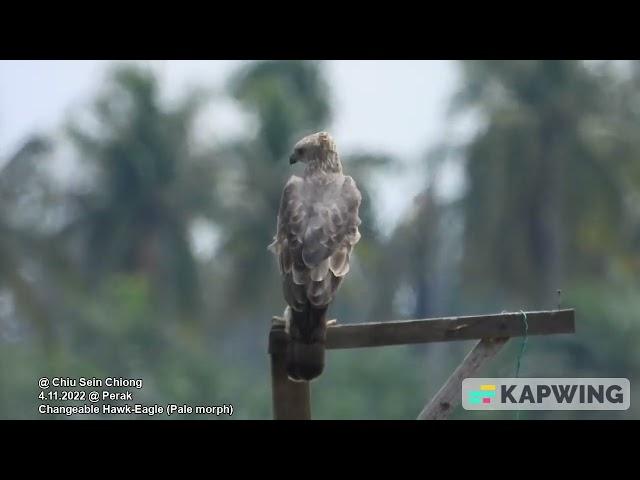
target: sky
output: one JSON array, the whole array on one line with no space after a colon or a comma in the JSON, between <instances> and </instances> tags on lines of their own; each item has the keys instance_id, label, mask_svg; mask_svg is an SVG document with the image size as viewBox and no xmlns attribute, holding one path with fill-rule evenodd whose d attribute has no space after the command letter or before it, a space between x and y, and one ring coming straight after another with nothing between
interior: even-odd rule
<instances>
[{"instance_id":1,"label":"sky","mask_svg":"<svg viewBox=\"0 0 640 480\"><path fill-rule=\"evenodd\" d=\"M451 125L445 115L448 102L460 82L457 67L454 61L327 61L324 66L334 101L334 120L329 129L343 153L362 150L392 154L406 165L404 171L379 179L377 202L383 224L390 229L398 217L397 212L405 210L422 187L420 177L411 173L418 161L430 147L458 133L455 125ZM81 61L49 61L0 61L0 158L6 158L29 134L59 132L64 120L82 110L100 88L110 62L93 60ZM180 95L187 86L205 85L221 91L230 74L244 61L225 60L203 61L138 61L150 65L162 78L168 102ZM242 116L232 103L216 105L215 112L208 125L212 134L233 134L243 127Z\"/></svg>"}]
</instances>

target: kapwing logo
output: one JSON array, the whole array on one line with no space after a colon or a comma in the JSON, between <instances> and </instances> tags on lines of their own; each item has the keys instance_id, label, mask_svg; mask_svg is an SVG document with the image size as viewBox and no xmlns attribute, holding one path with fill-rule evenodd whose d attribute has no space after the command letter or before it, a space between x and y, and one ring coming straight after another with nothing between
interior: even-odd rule
<instances>
[{"instance_id":1,"label":"kapwing logo","mask_svg":"<svg viewBox=\"0 0 640 480\"><path fill-rule=\"evenodd\" d=\"M480 385L479 390L469 390L469 403L474 405L481 404L490 404L492 398L496 397L496 385L490 384Z\"/></svg>"},{"instance_id":2,"label":"kapwing logo","mask_svg":"<svg viewBox=\"0 0 640 480\"><path fill-rule=\"evenodd\" d=\"M630 383L628 379L620 378L467 378L462 383L462 406L467 410L627 410L630 406Z\"/></svg>"}]
</instances>

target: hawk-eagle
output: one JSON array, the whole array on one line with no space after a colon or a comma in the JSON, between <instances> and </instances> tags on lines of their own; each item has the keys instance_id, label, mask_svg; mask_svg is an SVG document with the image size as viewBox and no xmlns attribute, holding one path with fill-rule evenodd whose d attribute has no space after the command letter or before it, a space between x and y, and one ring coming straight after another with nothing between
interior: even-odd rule
<instances>
[{"instance_id":1,"label":"hawk-eagle","mask_svg":"<svg viewBox=\"0 0 640 480\"><path fill-rule=\"evenodd\" d=\"M284 315L285 328L289 335L286 359L287 374L293 381L309 381L319 376L324 369L325 343L327 324L326 313L342 281L349 271L350 256L353 248L360 238L358 227L361 223L359 212L362 197L352 177L343 174L341 161L332 138L327 132L320 132L305 137L296 144L289 160L291 164L300 162L306 164L302 177L292 175L284 187L277 219L277 232L269 248L277 257L283 280L283 292L287 305Z\"/></svg>"}]
</instances>

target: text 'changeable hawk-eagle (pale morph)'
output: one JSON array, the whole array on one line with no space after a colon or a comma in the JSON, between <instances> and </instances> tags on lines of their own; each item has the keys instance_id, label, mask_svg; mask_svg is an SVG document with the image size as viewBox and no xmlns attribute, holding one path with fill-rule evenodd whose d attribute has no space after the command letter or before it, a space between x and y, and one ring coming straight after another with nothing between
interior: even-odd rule
<instances>
[{"instance_id":1,"label":"text 'changeable hawk-eagle (pale morph)'","mask_svg":"<svg viewBox=\"0 0 640 480\"><path fill-rule=\"evenodd\" d=\"M282 195L277 222L277 234L269 248L278 258L280 270L283 277L283 293L288 305L283 316L289 337L286 359L287 375L294 381L311 381L323 372L325 360L325 343L327 324L326 313L341 283L349 271L350 256L353 248L360 238L358 227L360 223L359 210L362 197L353 179L343 174L341 162L334 142L328 133L320 132L305 137L296 144L290 159L291 164L299 162L306 164L302 177L291 176L286 184Z\"/></svg>"}]
</instances>

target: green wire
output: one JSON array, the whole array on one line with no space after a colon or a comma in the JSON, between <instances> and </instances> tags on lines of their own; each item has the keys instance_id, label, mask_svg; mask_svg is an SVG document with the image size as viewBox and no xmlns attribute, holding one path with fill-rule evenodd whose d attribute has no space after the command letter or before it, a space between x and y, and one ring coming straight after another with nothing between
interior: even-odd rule
<instances>
[{"instance_id":1,"label":"green wire","mask_svg":"<svg viewBox=\"0 0 640 480\"><path fill-rule=\"evenodd\" d=\"M524 334L522 343L520 351L517 358L516 369L515 374L515 378L519 378L520 369L521 365L521 361L525 351L527 343L528 327L527 316L525 312L521 310L520 312L524 315ZM516 420L519 420L520 416L520 409L516 413Z\"/></svg>"}]
</instances>

